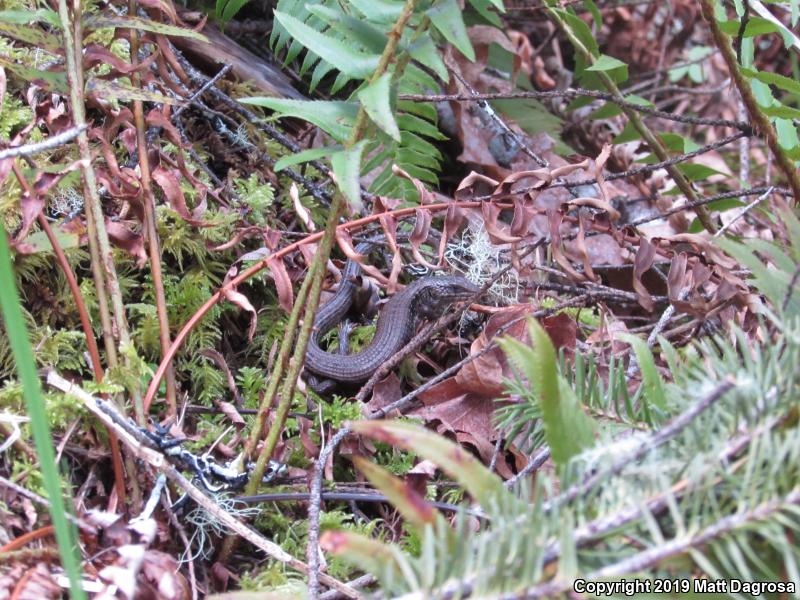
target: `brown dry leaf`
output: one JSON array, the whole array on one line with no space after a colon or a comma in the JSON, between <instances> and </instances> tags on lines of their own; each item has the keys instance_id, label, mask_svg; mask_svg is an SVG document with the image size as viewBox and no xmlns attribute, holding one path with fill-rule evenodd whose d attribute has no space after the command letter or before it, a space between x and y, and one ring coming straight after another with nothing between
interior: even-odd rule
<instances>
[{"instance_id":1,"label":"brown dry leaf","mask_svg":"<svg viewBox=\"0 0 800 600\"><path fill-rule=\"evenodd\" d=\"M507 35L514 47L514 55L519 58L520 66L520 70L530 77L533 71L533 67L532 60L535 50L527 35L519 31L513 30L507 30ZM516 76L512 80L516 81Z\"/></svg>"},{"instance_id":2,"label":"brown dry leaf","mask_svg":"<svg viewBox=\"0 0 800 600\"><path fill-rule=\"evenodd\" d=\"M313 425L312 421L304 417L297 417L297 420L299 432L299 437L307 458L313 459L319 455L319 447L312 439L310 435Z\"/></svg>"},{"instance_id":3,"label":"brown dry leaf","mask_svg":"<svg viewBox=\"0 0 800 600\"><path fill-rule=\"evenodd\" d=\"M483 217L483 223L487 234L493 244L513 243L521 240L521 237L510 235L508 225L504 223L500 223L499 220L501 209L496 203L488 201L481 203L481 209Z\"/></svg>"},{"instance_id":4,"label":"brown dry leaf","mask_svg":"<svg viewBox=\"0 0 800 600\"><path fill-rule=\"evenodd\" d=\"M285 265L282 259L271 256L267 261L271 276L275 284L280 306L284 310L289 314L292 310L294 300L292 283Z\"/></svg>"},{"instance_id":5,"label":"brown dry leaf","mask_svg":"<svg viewBox=\"0 0 800 600\"><path fill-rule=\"evenodd\" d=\"M632 284L637 296L639 304L648 312L652 312L654 308L654 302L650 293L642 281L642 277L652 266L655 256L655 248L645 237L641 237L640 244L634 261L633 276L633 280Z\"/></svg>"},{"instance_id":6,"label":"brown dry leaf","mask_svg":"<svg viewBox=\"0 0 800 600\"><path fill-rule=\"evenodd\" d=\"M56 600L62 597L61 589L47 565L42 562L33 567L27 571L20 577L20 581L13 590L13 596L7 596L16 600L47 600L51 599Z\"/></svg>"},{"instance_id":7,"label":"brown dry leaf","mask_svg":"<svg viewBox=\"0 0 800 600\"><path fill-rule=\"evenodd\" d=\"M455 200L470 200L473 198L493 194L498 187L499 183L495 180L472 170L458 185L454 195Z\"/></svg>"},{"instance_id":8,"label":"brown dry leaf","mask_svg":"<svg viewBox=\"0 0 800 600\"><path fill-rule=\"evenodd\" d=\"M113 244L129 253L137 259L137 267L142 268L148 260L147 254L145 250L143 237L127 228L122 222L114 221L107 218L105 220L108 235Z\"/></svg>"},{"instance_id":9,"label":"brown dry leaf","mask_svg":"<svg viewBox=\"0 0 800 600\"><path fill-rule=\"evenodd\" d=\"M414 177L396 165L392 164L392 173L407 180L413 184L420 197L420 205L431 204L435 202L434 196L424 183L420 180Z\"/></svg>"},{"instance_id":10,"label":"brown dry leaf","mask_svg":"<svg viewBox=\"0 0 800 600\"><path fill-rule=\"evenodd\" d=\"M207 227L212 225L195 218L189 211L180 183L179 172L172 169L168 169L159 165L153 169L152 178L164 193L164 196L171 208L183 219L194 226L203 227Z\"/></svg>"},{"instance_id":11,"label":"brown dry leaf","mask_svg":"<svg viewBox=\"0 0 800 600\"><path fill-rule=\"evenodd\" d=\"M77 169L82 165L82 161L75 161L60 171L55 173L49 173L42 170L38 171L31 189L32 193L23 192L20 199L21 215L21 226L15 238L15 242L22 242L27 235L31 226L38 216L44 206L45 201L44 198L48 191L54 186L66 175ZM11 164L9 161L9 169Z\"/></svg>"},{"instance_id":12,"label":"brown dry leaf","mask_svg":"<svg viewBox=\"0 0 800 600\"><path fill-rule=\"evenodd\" d=\"M128 75L135 72L148 72L150 63L151 65L157 56L153 54L146 56L142 62L135 66L121 59L107 48L98 44L89 44L84 46L83 53L83 57L84 69L90 69L97 66L104 65L108 65L119 74Z\"/></svg>"},{"instance_id":13,"label":"brown dry leaf","mask_svg":"<svg viewBox=\"0 0 800 600\"><path fill-rule=\"evenodd\" d=\"M381 214L379 220L387 242L392 254L392 261L390 274L387 286L387 291L390 295L398 289L398 280L402 270L403 262L397 242L397 221L390 215Z\"/></svg>"},{"instance_id":14,"label":"brown dry leaf","mask_svg":"<svg viewBox=\"0 0 800 600\"><path fill-rule=\"evenodd\" d=\"M612 221L618 220L622 215L608 202L602 199L589 197L580 197L568 200L565 204L581 206L589 206L604 211L608 214Z\"/></svg>"},{"instance_id":15,"label":"brown dry leaf","mask_svg":"<svg viewBox=\"0 0 800 600\"><path fill-rule=\"evenodd\" d=\"M308 231L316 231L316 225L313 221L309 212L303 205L300 199L299 191L296 183L292 182L289 191L290 197L292 200L295 211L301 221Z\"/></svg>"},{"instance_id":16,"label":"brown dry leaf","mask_svg":"<svg viewBox=\"0 0 800 600\"><path fill-rule=\"evenodd\" d=\"M429 235L432 218L430 211L418 207L415 211L415 218L414 227L409 238L409 242L411 246L412 254L417 262L432 270L437 270L442 267L431 263L421 254L420 249L421 244L427 241Z\"/></svg>"},{"instance_id":17,"label":"brown dry leaf","mask_svg":"<svg viewBox=\"0 0 800 600\"><path fill-rule=\"evenodd\" d=\"M400 380L393 370L383 379L375 384L373 391L372 396L362 409L362 414L367 417L385 408L400 399L403 394Z\"/></svg>"},{"instance_id":18,"label":"brown dry leaf","mask_svg":"<svg viewBox=\"0 0 800 600\"><path fill-rule=\"evenodd\" d=\"M572 350L576 347L577 339L577 321L567 313L563 312L558 314L540 319L540 323L550 338L557 350L563 349Z\"/></svg>"},{"instance_id":19,"label":"brown dry leaf","mask_svg":"<svg viewBox=\"0 0 800 600\"><path fill-rule=\"evenodd\" d=\"M496 347L463 366L454 377L463 390L489 397L499 397L504 391L504 378L510 377L511 373L505 355L500 348ZM531 305L518 305L502 309L490 317L481 333L473 342L470 349L470 354L476 354L491 343L500 328L509 327L503 334L523 341L527 341L527 328L524 317L531 313L535 307ZM517 321L510 325L511 321Z\"/></svg>"},{"instance_id":20,"label":"brown dry leaf","mask_svg":"<svg viewBox=\"0 0 800 600\"><path fill-rule=\"evenodd\" d=\"M578 221L579 227L577 236L573 242L572 247L576 249L580 257L584 269L583 273L587 279L598 283L600 278L596 276L592 268L591 261L586 243L586 216L584 212L579 212L578 217Z\"/></svg>"},{"instance_id":21,"label":"brown dry leaf","mask_svg":"<svg viewBox=\"0 0 800 600\"><path fill-rule=\"evenodd\" d=\"M248 332L248 341L251 341L255 333L257 324L257 312L247 297L243 294L235 290L230 289L223 285L223 296L229 301L251 314L250 324ZM235 272L239 270L233 266L226 275L225 283L235 276Z\"/></svg>"},{"instance_id":22,"label":"brown dry leaf","mask_svg":"<svg viewBox=\"0 0 800 600\"><path fill-rule=\"evenodd\" d=\"M488 464L494 452L494 442L499 436L492 423L492 416L499 405L494 398L462 391L461 386L451 377L419 396L425 406L414 411L411 416L421 417L428 423L434 423L436 432L442 434L453 434L458 442L471 444L478 452L483 461ZM504 477L509 477L513 474L502 457L497 463L498 472Z\"/></svg>"},{"instance_id":23,"label":"brown dry leaf","mask_svg":"<svg viewBox=\"0 0 800 600\"><path fill-rule=\"evenodd\" d=\"M337 229L335 235L338 245L347 258L356 262L360 265L361 269L371 277L383 284L387 284L388 280L379 269L371 265L364 263L364 256L357 253L353 245L349 232L343 229Z\"/></svg>"},{"instance_id":24,"label":"brown dry leaf","mask_svg":"<svg viewBox=\"0 0 800 600\"><path fill-rule=\"evenodd\" d=\"M528 233L531 221L538 211L534 206L532 201L527 201L522 197L515 197L513 202L514 206L514 211L512 221L510 227L510 232L512 236L518 237L522 237Z\"/></svg>"},{"instance_id":25,"label":"brown dry leaf","mask_svg":"<svg viewBox=\"0 0 800 600\"><path fill-rule=\"evenodd\" d=\"M453 204L448 206L441 238L440 239L438 259L441 265L444 261L444 255L448 241L456 234L464 222L467 213L461 208Z\"/></svg>"},{"instance_id":26,"label":"brown dry leaf","mask_svg":"<svg viewBox=\"0 0 800 600\"><path fill-rule=\"evenodd\" d=\"M627 333L628 329L624 321L615 319L610 321L604 318L598 328L587 337L586 343L590 345L597 345L604 346L611 342L610 352L614 354L625 352L628 347L627 342L619 341L617 333Z\"/></svg>"},{"instance_id":27,"label":"brown dry leaf","mask_svg":"<svg viewBox=\"0 0 800 600\"><path fill-rule=\"evenodd\" d=\"M141 593L148 589L153 598L161 600L184 600L192 597L190 586L185 578L181 573L176 559L167 553L155 550L148 550L144 555L139 574L138 580Z\"/></svg>"},{"instance_id":28,"label":"brown dry leaf","mask_svg":"<svg viewBox=\"0 0 800 600\"><path fill-rule=\"evenodd\" d=\"M234 424L237 430L241 430L246 424L245 420L234 405L225 401L216 401L215 405L223 414L226 417Z\"/></svg>"},{"instance_id":29,"label":"brown dry leaf","mask_svg":"<svg viewBox=\"0 0 800 600\"><path fill-rule=\"evenodd\" d=\"M563 216L559 211L552 209L548 209L547 214L551 240L550 244L554 259L569 276L573 281L580 282L586 281L586 276L576 271L562 249L562 240L560 230Z\"/></svg>"},{"instance_id":30,"label":"brown dry leaf","mask_svg":"<svg viewBox=\"0 0 800 600\"><path fill-rule=\"evenodd\" d=\"M535 86L538 90L547 91L555 89L557 85L556 81L547 72L545 63L541 56L538 55L533 58L533 73L531 78Z\"/></svg>"}]
</instances>

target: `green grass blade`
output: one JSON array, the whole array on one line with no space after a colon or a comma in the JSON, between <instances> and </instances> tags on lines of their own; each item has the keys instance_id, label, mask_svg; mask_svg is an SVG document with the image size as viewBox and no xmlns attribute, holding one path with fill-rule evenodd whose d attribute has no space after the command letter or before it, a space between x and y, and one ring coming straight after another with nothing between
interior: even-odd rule
<instances>
[{"instance_id":1,"label":"green grass blade","mask_svg":"<svg viewBox=\"0 0 800 600\"><path fill-rule=\"evenodd\" d=\"M45 488L50 504L50 512L63 566L70 581L71 597L76 600L87 598L80 585L80 559L74 530L67 521L63 491L55 461L51 435L33 355L29 342L17 292L5 228L0 230L0 309L15 361L20 382L22 386Z\"/></svg>"}]
</instances>

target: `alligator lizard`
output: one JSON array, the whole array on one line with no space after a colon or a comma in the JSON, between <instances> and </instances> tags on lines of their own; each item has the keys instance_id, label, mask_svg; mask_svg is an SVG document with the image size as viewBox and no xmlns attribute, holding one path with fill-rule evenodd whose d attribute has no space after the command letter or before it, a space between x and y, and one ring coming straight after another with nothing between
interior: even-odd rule
<instances>
[{"instance_id":1,"label":"alligator lizard","mask_svg":"<svg viewBox=\"0 0 800 600\"><path fill-rule=\"evenodd\" d=\"M334 387L332 383L351 385L363 383L387 360L399 351L413 336L418 318L435 319L442 315L449 305L468 299L480 289L462 276L431 276L416 280L391 298L380 311L373 340L359 352L349 355L335 354L322 350L318 343L319 338L343 320L354 304L357 287L353 281L361 269L355 261L349 260L345 268L340 286L334 298L321 307L317 314L306 354L306 369L312 376L307 378L312 388L321 393L327 393ZM362 254L369 246L360 244L355 250Z\"/></svg>"}]
</instances>

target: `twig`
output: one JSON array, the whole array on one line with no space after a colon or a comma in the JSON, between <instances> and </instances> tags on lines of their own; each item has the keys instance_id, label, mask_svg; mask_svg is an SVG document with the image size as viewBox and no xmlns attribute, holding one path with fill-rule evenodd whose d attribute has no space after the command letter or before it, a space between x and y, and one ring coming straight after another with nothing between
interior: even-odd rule
<instances>
[{"instance_id":1,"label":"twig","mask_svg":"<svg viewBox=\"0 0 800 600\"><path fill-rule=\"evenodd\" d=\"M214 75L199 87L190 97L186 99L185 103L181 106L173 113L172 118L175 119L190 105L199 99L207 90L216 85L216 83L230 71L233 65L231 64L227 64Z\"/></svg>"},{"instance_id":2,"label":"twig","mask_svg":"<svg viewBox=\"0 0 800 600\"><path fill-rule=\"evenodd\" d=\"M769 119L758 104L749 83L745 79L740 69L730 44L730 40L720 29L714 13L714 2L710 0L700 0L701 11L717 47L724 58L733 79L739 91L743 102L756 129L764 136L776 163L788 182L796 201L800 201L800 177L794 165L779 144L775 130L770 123Z\"/></svg>"},{"instance_id":3,"label":"twig","mask_svg":"<svg viewBox=\"0 0 800 600\"><path fill-rule=\"evenodd\" d=\"M67 143L72 141L89 128L85 123L80 125L77 125L58 134L49 136L48 138L40 142L10 147L0 150L0 160L23 156L31 156L38 153L54 149Z\"/></svg>"},{"instance_id":4,"label":"twig","mask_svg":"<svg viewBox=\"0 0 800 600\"><path fill-rule=\"evenodd\" d=\"M162 270L161 250L156 221L156 204L153 192L150 162L148 151L148 144L143 101L139 98L134 98L132 104L138 156L139 176L143 209L143 235L147 242L153 293L155 301L160 345L162 356L170 344L170 326ZM128 30L131 63L134 68L130 75L133 87L140 88L142 83L139 66L139 32L133 27ZM171 364L166 373L166 393L167 417L174 417L177 413L177 388L174 368ZM138 0L128 0L128 14L137 14Z\"/></svg>"},{"instance_id":5,"label":"twig","mask_svg":"<svg viewBox=\"0 0 800 600\"><path fill-rule=\"evenodd\" d=\"M308 574L308 565L296 559L281 548L241 522L223 509L188 480L174 467L169 463L163 454L143 444L144 435L119 414L112 416L116 409L110 404L93 397L77 386L57 375L53 370L47 373L47 384L77 398L99 419L107 426L115 430L118 436L136 456L158 470L179 487L200 506L232 531L263 551L269 556L302 573ZM323 574L317 574L323 583L343 593L350 598L360 598L359 594L334 578Z\"/></svg>"},{"instance_id":6,"label":"twig","mask_svg":"<svg viewBox=\"0 0 800 600\"><path fill-rule=\"evenodd\" d=\"M752 209L768 197L773 190L775 188L771 185L764 193L745 207L730 221L717 232L714 237L720 237L725 234L729 228Z\"/></svg>"},{"instance_id":7,"label":"twig","mask_svg":"<svg viewBox=\"0 0 800 600\"><path fill-rule=\"evenodd\" d=\"M550 502L545 504L543 510L549 511L555 506L571 502L580 496L584 495L603 480L617 475L630 463L638 460L648 452L675 437L699 415L711 406L735 386L732 380L725 380L719 384L708 394L656 432L640 442L634 450L607 469L590 476L580 483L572 486Z\"/></svg>"},{"instance_id":8,"label":"twig","mask_svg":"<svg viewBox=\"0 0 800 600\"><path fill-rule=\"evenodd\" d=\"M622 110L628 118L630 123L661 162L669 163L667 150L662 142L641 119L639 113L631 107L620 105ZM598 60L584 44L581 38L574 32L572 28L553 7L548 6L547 13L568 38L572 45L588 64L594 65ZM673 165L666 163L665 168L671 178L689 202L696 200L696 195L694 190L684 174ZM624 100L616 82L604 71L595 73L607 90L620 100ZM706 207L698 206L695 210L695 214L705 230L711 233L716 232L716 226L712 221Z\"/></svg>"},{"instance_id":9,"label":"twig","mask_svg":"<svg viewBox=\"0 0 800 600\"><path fill-rule=\"evenodd\" d=\"M673 556L684 554L691 549L704 546L719 536L749 525L756 521L763 521L777 513L795 509L800 503L800 490L795 490L783 497L765 502L748 511L734 513L695 533L679 537L587 574L583 578L589 581L616 579L625 574L643 572ZM508 600L520 598L532 599L558 596L572 590L573 580L558 579L520 592L499 597Z\"/></svg>"},{"instance_id":10,"label":"twig","mask_svg":"<svg viewBox=\"0 0 800 600\"><path fill-rule=\"evenodd\" d=\"M116 343L107 309L108 296L110 296L116 330L120 344L127 347L131 341L122 294L111 247L105 224L105 217L98 191L99 187L92 164L93 157L86 131L84 128L77 136L85 202L85 207L93 276L99 305L109 366L116 366ZM61 22L72 118L76 127L87 127L83 93L84 87L81 14L70 15L66 0L59 0L58 9ZM137 384L132 383L131 396L136 416L140 424L144 424L145 419L141 395ZM134 503L139 504L138 489L134 487ZM126 354L123 358L126 367L132 368Z\"/></svg>"},{"instance_id":11,"label":"twig","mask_svg":"<svg viewBox=\"0 0 800 600\"><path fill-rule=\"evenodd\" d=\"M510 92L458 94L408 94L398 95L399 99L417 102L464 101L471 102L493 100L518 99L538 99L589 97L607 101L621 107L655 117L690 124L729 127L739 130L749 135L753 132L750 123L742 121L735 121L724 119L715 119L700 117L693 117L659 110L631 102L615 94L579 88L552 91Z\"/></svg>"},{"instance_id":12,"label":"twig","mask_svg":"<svg viewBox=\"0 0 800 600\"><path fill-rule=\"evenodd\" d=\"M668 168L710 151L717 149L748 135L744 132L739 132L706 145L691 152L681 154L654 164L635 167L623 172L609 174L604 177L604 181L613 181L655 171L664 168ZM597 178L588 178L579 181L559 182L553 182L545 186L530 186L499 194L478 196L472 199L482 201L510 197L548 188L567 187L575 187L597 183ZM688 201L684 206L695 208L702 206L703 202L698 202L694 195L692 200Z\"/></svg>"},{"instance_id":13,"label":"twig","mask_svg":"<svg viewBox=\"0 0 800 600\"><path fill-rule=\"evenodd\" d=\"M657 323L648 337L647 342L648 348L654 345L657 338L666 326L673 315L676 309L674 304L670 304L662 314ZM748 205L734 218L715 233L713 237L720 237L741 217L769 196L770 193L774 190L774 186L769 186L762 195ZM679 292L678 301L685 301L688 297L691 291L690 287L686 287ZM635 359L632 359L629 368L629 372L635 368Z\"/></svg>"},{"instance_id":14,"label":"twig","mask_svg":"<svg viewBox=\"0 0 800 600\"><path fill-rule=\"evenodd\" d=\"M800 278L800 264L799 264L792 277L788 287L781 306L781 309L784 313L788 307L790 301Z\"/></svg>"},{"instance_id":15,"label":"twig","mask_svg":"<svg viewBox=\"0 0 800 600\"><path fill-rule=\"evenodd\" d=\"M532 456L527 465L518 473L513 477L506 481L504 485L509 488L513 487L517 482L540 468L550 457L551 453L549 447L544 447L539 450L536 455Z\"/></svg>"},{"instance_id":16,"label":"twig","mask_svg":"<svg viewBox=\"0 0 800 600\"><path fill-rule=\"evenodd\" d=\"M549 162L545 159L532 151L522 138L516 134L494 110L488 102L486 98L477 98L478 92L455 70L452 72L462 85L468 89L470 93L467 97L473 97L475 103L482 112L503 131L504 134L514 141L517 146L536 163L543 168L549 168Z\"/></svg>"},{"instance_id":17,"label":"twig","mask_svg":"<svg viewBox=\"0 0 800 600\"><path fill-rule=\"evenodd\" d=\"M4 477L0 476L0 486L7 488L24 497L48 509L51 507L49 500L38 494L25 488L10 480ZM94 532L96 528L81 519L74 516L68 512L64 513L68 520L85 531L90 532Z\"/></svg>"}]
</instances>

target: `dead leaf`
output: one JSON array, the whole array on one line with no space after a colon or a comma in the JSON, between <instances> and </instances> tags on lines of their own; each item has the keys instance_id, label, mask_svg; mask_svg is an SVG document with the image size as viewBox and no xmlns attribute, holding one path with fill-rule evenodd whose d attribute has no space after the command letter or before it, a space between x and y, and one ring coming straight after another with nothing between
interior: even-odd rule
<instances>
[{"instance_id":1,"label":"dead leaf","mask_svg":"<svg viewBox=\"0 0 800 600\"><path fill-rule=\"evenodd\" d=\"M654 302L650 293L644 284L641 279L645 272L651 268L655 257L655 248L645 237L641 237L640 244L634 261L633 276L633 287L637 295L639 304L648 312L652 312L654 308Z\"/></svg>"}]
</instances>

